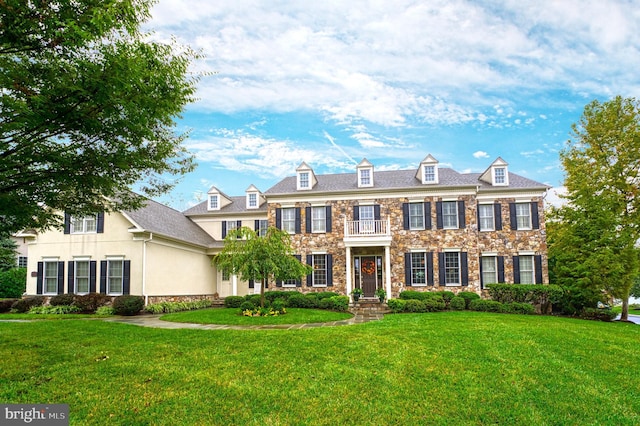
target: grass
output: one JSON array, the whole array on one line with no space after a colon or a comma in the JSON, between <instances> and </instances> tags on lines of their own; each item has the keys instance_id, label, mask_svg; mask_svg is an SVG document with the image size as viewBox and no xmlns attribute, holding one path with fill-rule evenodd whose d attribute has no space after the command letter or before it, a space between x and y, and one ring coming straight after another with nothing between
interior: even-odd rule
<instances>
[{"instance_id":1,"label":"grass","mask_svg":"<svg viewBox=\"0 0 640 426\"><path fill-rule=\"evenodd\" d=\"M245 424L249 425L418 424L445 425L471 424L548 425L640 425L640 327L634 324L591 322L577 319L464 312L388 315L382 321L350 326L293 330L177 330L155 329L98 321L40 321L24 323L0 323L0 401L7 403L69 403L72 425L166 425Z\"/></svg>"},{"instance_id":2,"label":"grass","mask_svg":"<svg viewBox=\"0 0 640 426\"><path fill-rule=\"evenodd\" d=\"M311 309L287 308L287 313L283 315L267 317L250 317L238 315L239 308L214 308L208 309L180 312L163 315L160 319L167 321L178 322L206 324L254 325L293 324L297 324L327 322L345 320L351 318L353 314L332 311Z\"/></svg>"},{"instance_id":3,"label":"grass","mask_svg":"<svg viewBox=\"0 0 640 426\"><path fill-rule=\"evenodd\" d=\"M628 311L628 314L633 315L640 315L640 309L634 309L630 307ZM620 306L614 306L612 309L613 311L617 313L621 313L622 309L622 307Z\"/></svg>"},{"instance_id":4,"label":"grass","mask_svg":"<svg viewBox=\"0 0 640 426\"><path fill-rule=\"evenodd\" d=\"M95 318L106 318L110 316L106 315L86 314L40 314L18 313L2 313L0 316L0 321L5 320L55 320L72 319Z\"/></svg>"}]
</instances>

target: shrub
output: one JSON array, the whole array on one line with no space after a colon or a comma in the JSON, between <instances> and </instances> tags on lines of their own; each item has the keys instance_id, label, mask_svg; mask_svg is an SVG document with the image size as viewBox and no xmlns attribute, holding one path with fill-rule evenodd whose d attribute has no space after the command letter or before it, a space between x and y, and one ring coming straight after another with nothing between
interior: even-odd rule
<instances>
[{"instance_id":1,"label":"shrub","mask_svg":"<svg viewBox=\"0 0 640 426\"><path fill-rule=\"evenodd\" d=\"M111 301L111 297L104 294L96 293L88 293L88 294L75 297L74 304L79 308L81 312L88 313L94 313L99 307L107 305Z\"/></svg>"},{"instance_id":2,"label":"shrub","mask_svg":"<svg viewBox=\"0 0 640 426\"><path fill-rule=\"evenodd\" d=\"M327 298L320 299L318 308L324 309L340 311L345 312L348 308L349 300L348 296L343 296L338 295Z\"/></svg>"},{"instance_id":3,"label":"shrub","mask_svg":"<svg viewBox=\"0 0 640 426\"><path fill-rule=\"evenodd\" d=\"M122 295L115 298L112 304L114 314L119 315L136 315L143 309L144 305L144 298L141 296L126 295Z\"/></svg>"},{"instance_id":4,"label":"shrub","mask_svg":"<svg viewBox=\"0 0 640 426\"><path fill-rule=\"evenodd\" d=\"M312 293L309 294L315 294L315 298L316 296L318 300L320 300L333 297L336 296L338 296L338 293L327 291L324 292Z\"/></svg>"},{"instance_id":5,"label":"shrub","mask_svg":"<svg viewBox=\"0 0 640 426\"><path fill-rule=\"evenodd\" d=\"M18 300L20 299L4 299L0 300L0 313L5 313L10 311L12 307L13 304Z\"/></svg>"},{"instance_id":6,"label":"shrub","mask_svg":"<svg viewBox=\"0 0 640 426\"><path fill-rule=\"evenodd\" d=\"M271 304L271 308L275 311L280 313L284 313L286 312L285 307L285 303L283 299L279 298L274 300Z\"/></svg>"},{"instance_id":7,"label":"shrub","mask_svg":"<svg viewBox=\"0 0 640 426\"><path fill-rule=\"evenodd\" d=\"M287 300L286 306L290 307L297 308L308 308L308 300L304 295L300 293L298 293L291 295Z\"/></svg>"},{"instance_id":8,"label":"shrub","mask_svg":"<svg viewBox=\"0 0 640 426\"><path fill-rule=\"evenodd\" d=\"M265 291L264 296L265 294L265 299L269 301L270 302L272 302L277 299L287 300L290 296L297 293L297 291Z\"/></svg>"},{"instance_id":9,"label":"shrub","mask_svg":"<svg viewBox=\"0 0 640 426\"><path fill-rule=\"evenodd\" d=\"M31 308L28 312L30 314L66 314L75 313L79 312L79 308L77 306L69 305L51 305L49 306L35 306Z\"/></svg>"},{"instance_id":10,"label":"shrub","mask_svg":"<svg viewBox=\"0 0 640 426\"><path fill-rule=\"evenodd\" d=\"M228 296L224 299L224 303L225 307L230 308L239 308L241 304L245 301L245 298L241 296Z\"/></svg>"},{"instance_id":11,"label":"shrub","mask_svg":"<svg viewBox=\"0 0 640 426\"><path fill-rule=\"evenodd\" d=\"M62 294L54 296L50 299L49 304L52 306L69 306L74 304L75 299L75 295L70 293L66 293L68 294Z\"/></svg>"},{"instance_id":12,"label":"shrub","mask_svg":"<svg viewBox=\"0 0 640 426\"><path fill-rule=\"evenodd\" d=\"M402 299L390 299L386 302L390 310L394 313L400 313L405 311L406 300Z\"/></svg>"},{"instance_id":13,"label":"shrub","mask_svg":"<svg viewBox=\"0 0 640 426\"><path fill-rule=\"evenodd\" d=\"M0 273L0 298L20 298L26 292L26 268L13 268Z\"/></svg>"},{"instance_id":14,"label":"shrub","mask_svg":"<svg viewBox=\"0 0 640 426\"><path fill-rule=\"evenodd\" d=\"M318 308L322 309L331 310L333 306L333 304L331 298L325 298L318 301Z\"/></svg>"},{"instance_id":15,"label":"shrub","mask_svg":"<svg viewBox=\"0 0 640 426\"><path fill-rule=\"evenodd\" d=\"M449 304L450 309L458 311L467 309L466 308L466 300L462 297L458 296L454 296L451 300Z\"/></svg>"},{"instance_id":16,"label":"shrub","mask_svg":"<svg viewBox=\"0 0 640 426\"><path fill-rule=\"evenodd\" d=\"M256 308L256 306L253 302L249 301L245 301L240 305L240 309L241 311L252 310Z\"/></svg>"},{"instance_id":17,"label":"shrub","mask_svg":"<svg viewBox=\"0 0 640 426\"><path fill-rule=\"evenodd\" d=\"M95 313L97 315L114 315L115 313L114 309L110 306L102 306L98 308Z\"/></svg>"},{"instance_id":18,"label":"shrub","mask_svg":"<svg viewBox=\"0 0 640 426\"><path fill-rule=\"evenodd\" d=\"M405 312L426 312L426 307L424 302L420 300L414 299L409 299L405 300Z\"/></svg>"},{"instance_id":19,"label":"shrub","mask_svg":"<svg viewBox=\"0 0 640 426\"><path fill-rule=\"evenodd\" d=\"M400 299L407 300L425 300L428 296L431 293L412 290L404 290L406 291L402 291L399 295Z\"/></svg>"},{"instance_id":20,"label":"shrub","mask_svg":"<svg viewBox=\"0 0 640 426\"><path fill-rule=\"evenodd\" d=\"M451 301L455 296L455 295L456 294L451 291L442 291L438 293L441 294L444 301L447 305L449 305Z\"/></svg>"},{"instance_id":21,"label":"shrub","mask_svg":"<svg viewBox=\"0 0 640 426\"><path fill-rule=\"evenodd\" d=\"M33 307L37 306L41 306L44 302L44 297L40 296L34 296L26 298L17 300L12 306L12 311L18 313L25 313L29 311Z\"/></svg>"},{"instance_id":22,"label":"shrub","mask_svg":"<svg viewBox=\"0 0 640 426\"><path fill-rule=\"evenodd\" d=\"M464 291L459 293L456 295L465 299L466 306L465 304L465 309L471 309L469 308L471 301L480 299L480 296L476 293L474 292Z\"/></svg>"},{"instance_id":23,"label":"shrub","mask_svg":"<svg viewBox=\"0 0 640 426\"><path fill-rule=\"evenodd\" d=\"M441 311L445 310L446 306L445 302L441 295L436 293L432 296L428 298L423 301L425 308L426 312L434 312Z\"/></svg>"},{"instance_id":24,"label":"shrub","mask_svg":"<svg viewBox=\"0 0 640 426\"><path fill-rule=\"evenodd\" d=\"M617 317L617 313L616 313L609 309L588 308L584 308L580 314L580 318L591 320L608 321L612 321Z\"/></svg>"},{"instance_id":25,"label":"shrub","mask_svg":"<svg viewBox=\"0 0 640 426\"><path fill-rule=\"evenodd\" d=\"M523 303L528 303L534 305L540 305L543 313L550 305L559 303L563 297L563 291L561 287L554 285L532 284L488 284L487 287L491 299L497 301L504 303L510 303L514 302Z\"/></svg>"},{"instance_id":26,"label":"shrub","mask_svg":"<svg viewBox=\"0 0 640 426\"><path fill-rule=\"evenodd\" d=\"M469 305L469 309L474 311L491 312L501 312L502 307L502 303L492 300L475 299L471 301Z\"/></svg>"},{"instance_id":27,"label":"shrub","mask_svg":"<svg viewBox=\"0 0 640 426\"><path fill-rule=\"evenodd\" d=\"M249 294L244 297L244 301L248 301L252 303L256 306L260 306L261 302L261 295L259 294ZM268 305L268 301L265 296L265 306Z\"/></svg>"}]
</instances>

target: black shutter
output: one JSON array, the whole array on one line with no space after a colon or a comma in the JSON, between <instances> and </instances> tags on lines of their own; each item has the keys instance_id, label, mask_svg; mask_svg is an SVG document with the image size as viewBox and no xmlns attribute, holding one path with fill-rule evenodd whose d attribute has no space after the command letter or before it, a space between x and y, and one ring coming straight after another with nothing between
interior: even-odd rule
<instances>
[{"instance_id":1,"label":"black shutter","mask_svg":"<svg viewBox=\"0 0 640 426\"><path fill-rule=\"evenodd\" d=\"M100 260L100 288L99 292L103 294L106 294L107 290L107 262L106 260L102 260L101 262Z\"/></svg>"},{"instance_id":2,"label":"black shutter","mask_svg":"<svg viewBox=\"0 0 640 426\"><path fill-rule=\"evenodd\" d=\"M436 204L436 215L437 229L443 229L443 208L442 201L437 201Z\"/></svg>"},{"instance_id":3,"label":"black shutter","mask_svg":"<svg viewBox=\"0 0 640 426\"><path fill-rule=\"evenodd\" d=\"M64 261L59 261L58 263L57 276L57 294L63 294L64 292Z\"/></svg>"},{"instance_id":4,"label":"black shutter","mask_svg":"<svg viewBox=\"0 0 640 426\"><path fill-rule=\"evenodd\" d=\"M259 232L260 228L260 220L255 220L254 223L254 230L257 234Z\"/></svg>"},{"instance_id":5,"label":"black shutter","mask_svg":"<svg viewBox=\"0 0 640 426\"><path fill-rule=\"evenodd\" d=\"M479 231L483 231L482 227L481 227L480 208L481 205L480 204L476 204L476 212L477 230Z\"/></svg>"},{"instance_id":6,"label":"black shutter","mask_svg":"<svg viewBox=\"0 0 640 426\"><path fill-rule=\"evenodd\" d=\"M36 294L43 294L43 283L44 267L44 263L42 262L37 262L37 271L36 290Z\"/></svg>"},{"instance_id":7,"label":"black shutter","mask_svg":"<svg viewBox=\"0 0 640 426\"><path fill-rule=\"evenodd\" d=\"M281 219L282 213L282 209L280 208L276 208L275 213L276 220L275 227L278 229L282 229Z\"/></svg>"},{"instance_id":8,"label":"black shutter","mask_svg":"<svg viewBox=\"0 0 640 426\"><path fill-rule=\"evenodd\" d=\"M296 234L300 234L301 232L301 209L298 207L296 207L295 210L295 232Z\"/></svg>"},{"instance_id":9,"label":"black shutter","mask_svg":"<svg viewBox=\"0 0 640 426\"><path fill-rule=\"evenodd\" d=\"M514 284L519 284L520 282L519 260L519 256L513 256L513 270Z\"/></svg>"},{"instance_id":10,"label":"black shutter","mask_svg":"<svg viewBox=\"0 0 640 426\"><path fill-rule=\"evenodd\" d=\"M380 207L380 205L376 205L378 204L374 205L374 220L381 220Z\"/></svg>"},{"instance_id":11,"label":"black shutter","mask_svg":"<svg viewBox=\"0 0 640 426\"><path fill-rule=\"evenodd\" d=\"M510 221L511 229L513 230L517 230L517 222L516 207L515 203L509 203L510 217Z\"/></svg>"},{"instance_id":12,"label":"black shutter","mask_svg":"<svg viewBox=\"0 0 640 426\"><path fill-rule=\"evenodd\" d=\"M497 267L498 269L497 274L497 278L499 283L503 283L505 282L504 271L504 256L497 256Z\"/></svg>"},{"instance_id":13,"label":"black shutter","mask_svg":"<svg viewBox=\"0 0 640 426\"><path fill-rule=\"evenodd\" d=\"M224 239L226 237L227 233L227 226L226 221L222 221L222 238Z\"/></svg>"},{"instance_id":14,"label":"black shutter","mask_svg":"<svg viewBox=\"0 0 640 426\"><path fill-rule=\"evenodd\" d=\"M248 287L251 289L255 288L255 281L252 279L251 278L248 282Z\"/></svg>"},{"instance_id":15,"label":"black shutter","mask_svg":"<svg viewBox=\"0 0 640 426\"><path fill-rule=\"evenodd\" d=\"M409 213L409 203L404 203L402 204L403 218L403 229L408 230L410 229L410 225L409 218L410 220Z\"/></svg>"},{"instance_id":16,"label":"black shutter","mask_svg":"<svg viewBox=\"0 0 640 426\"><path fill-rule=\"evenodd\" d=\"M311 287L313 284L313 270L311 273L307 275L306 280L306 282L307 286ZM313 266L313 259L312 255L307 255L306 258L307 265Z\"/></svg>"},{"instance_id":17,"label":"black shutter","mask_svg":"<svg viewBox=\"0 0 640 426\"><path fill-rule=\"evenodd\" d=\"M326 257L327 278L327 286L332 288L333 284L333 263L332 254L327 254Z\"/></svg>"},{"instance_id":18,"label":"black shutter","mask_svg":"<svg viewBox=\"0 0 640 426\"><path fill-rule=\"evenodd\" d=\"M468 276L468 256L467 252L462 252L460 253L461 273L461 285L464 286L468 286L469 281Z\"/></svg>"},{"instance_id":19,"label":"black shutter","mask_svg":"<svg viewBox=\"0 0 640 426\"><path fill-rule=\"evenodd\" d=\"M356 221L360 220L359 217L359 206L353 206L353 220Z\"/></svg>"},{"instance_id":20,"label":"black shutter","mask_svg":"<svg viewBox=\"0 0 640 426\"><path fill-rule=\"evenodd\" d=\"M440 252L439 254L438 252L439 273L439 284L443 286L445 285L445 256L444 252Z\"/></svg>"},{"instance_id":21,"label":"black shutter","mask_svg":"<svg viewBox=\"0 0 640 426\"><path fill-rule=\"evenodd\" d=\"M126 259L123 263L123 294L125 295L129 295L130 293L130 265L131 261Z\"/></svg>"},{"instance_id":22,"label":"black shutter","mask_svg":"<svg viewBox=\"0 0 640 426\"><path fill-rule=\"evenodd\" d=\"M305 223L306 227L305 232L307 233L311 233L312 231L312 208L310 207L305 207Z\"/></svg>"},{"instance_id":23,"label":"black shutter","mask_svg":"<svg viewBox=\"0 0 640 426\"><path fill-rule=\"evenodd\" d=\"M427 285L429 286L433 286L434 284L433 263L433 252L428 252L426 253L427 281Z\"/></svg>"},{"instance_id":24,"label":"black shutter","mask_svg":"<svg viewBox=\"0 0 640 426\"><path fill-rule=\"evenodd\" d=\"M332 231L332 209L330 205L329 205L327 206L326 207L326 217L325 232L327 233L331 233Z\"/></svg>"},{"instance_id":25,"label":"black shutter","mask_svg":"<svg viewBox=\"0 0 640 426\"><path fill-rule=\"evenodd\" d=\"M411 253L405 253L404 258L405 256L405 286L412 286L411 277Z\"/></svg>"},{"instance_id":26,"label":"black shutter","mask_svg":"<svg viewBox=\"0 0 640 426\"><path fill-rule=\"evenodd\" d=\"M531 216L532 228L535 229L539 229L539 220L538 203L536 202L531 202Z\"/></svg>"},{"instance_id":27,"label":"black shutter","mask_svg":"<svg viewBox=\"0 0 640 426\"><path fill-rule=\"evenodd\" d=\"M296 287L301 287L302 285L302 281L301 279L297 279L296 282ZM297 255L297 254L293 256L300 262L302 262L301 257L301 255Z\"/></svg>"},{"instance_id":28,"label":"black shutter","mask_svg":"<svg viewBox=\"0 0 640 426\"><path fill-rule=\"evenodd\" d=\"M240 229L243 225L242 224L242 220L237 220L236 223L236 229Z\"/></svg>"},{"instance_id":29,"label":"black shutter","mask_svg":"<svg viewBox=\"0 0 640 426\"><path fill-rule=\"evenodd\" d=\"M494 214L495 226L495 230L502 230L502 215L501 204L499 203L495 203L494 206Z\"/></svg>"},{"instance_id":30,"label":"black shutter","mask_svg":"<svg viewBox=\"0 0 640 426\"><path fill-rule=\"evenodd\" d=\"M105 213L103 212L101 212L97 214L97 233L104 233L104 227Z\"/></svg>"},{"instance_id":31,"label":"black shutter","mask_svg":"<svg viewBox=\"0 0 640 426\"><path fill-rule=\"evenodd\" d=\"M64 234L70 234L70 231L71 217L69 213L64 213Z\"/></svg>"},{"instance_id":32,"label":"black shutter","mask_svg":"<svg viewBox=\"0 0 640 426\"><path fill-rule=\"evenodd\" d=\"M276 287L282 287L282 281L278 279L276 279Z\"/></svg>"},{"instance_id":33,"label":"black shutter","mask_svg":"<svg viewBox=\"0 0 640 426\"><path fill-rule=\"evenodd\" d=\"M429 230L432 228L431 215L431 203L429 202L424 202L424 211L425 229Z\"/></svg>"},{"instance_id":34,"label":"black shutter","mask_svg":"<svg viewBox=\"0 0 640 426\"><path fill-rule=\"evenodd\" d=\"M96 281L97 275L96 271L97 267L97 261L90 261L90 265L89 286L89 292L91 293L95 293L96 291Z\"/></svg>"},{"instance_id":35,"label":"black shutter","mask_svg":"<svg viewBox=\"0 0 640 426\"><path fill-rule=\"evenodd\" d=\"M484 289L484 285L483 270L483 261L482 263L483 256L480 256L479 259L479 265L480 279L481 289Z\"/></svg>"},{"instance_id":36,"label":"black shutter","mask_svg":"<svg viewBox=\"0 0 640 426\"><path fill-rule=\"evenodd\" d=\"M466 227L465 212L465 203L463 200L459 200L458 203L458 225L459 229L463 229Z\"/></svg>"},{"instance_id":37,"label":"black shutter","mask_svg":"<svg viewBox=\"0 0 640 426\"><path fill-rule=\"evenodd\" d=\"M75 288L74 271L74 261L68 261L67 283L67 292L70 293L74 293Z\"/></svg>"},{"instance_id":38,"label":"black shutter","mask_svg":"<svg viewBox=\"0 0 640 426\"><path fill-rule=\"evenodd\" d=\"M542 270L542 256L540 255L535 255L534 257L535 279L535 283L537 284L541 284L543 283Z\"/></svg>"}]
</instances>

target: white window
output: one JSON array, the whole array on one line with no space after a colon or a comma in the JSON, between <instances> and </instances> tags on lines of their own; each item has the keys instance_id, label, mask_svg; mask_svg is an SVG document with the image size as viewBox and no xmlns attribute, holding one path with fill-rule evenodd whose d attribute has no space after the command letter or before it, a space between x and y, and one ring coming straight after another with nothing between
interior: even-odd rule
<instances>
[{"instance_id":1,"label":"white window","mask_svg":"<svg viewBox=\"0 0 640 426\"><path fill-rule=\"evenodd\" d=\"M327 276L328 271L327 268L327 254L312 254L313 270L313 286L327 286L328 281Z\"/></svg>"},{"instance_id":2,"label":"white window","mask_svg":"<svg viewBox=\"0 0 640 426\"><path fill-rule=\"evenodd\" d=\"M268 227L268 220L259 220L259 227L257 231L258 232L258 236L261 236L262 237L266 235Z\"/></svg>"},{"instance_id":3,"label":"white window","mask_svg":"<svg viewBox=\"0 0 640 426\"><path fill-rule=\"evenodd\" d=\"M426 278L427 276L427 272L426 253L422 252L423 253L411 253L411 286L422 286L427 284Z\"/></svg>"},{"instance_id":4,"label":"white window","mask_svg":"<svg viewBox=\"0 0 640 426\"><path fill-rule=\"evenodd\" d=\"M58 261L44 261L43 276L43 294L57 294L58 286Z\"/></svg>"},{"instance_id":5,"label":"white window","mask_svg":"<svg viewBox=\"0 0 640 426\"><path fill-rule=\"evenodd\" d=\"M446 201L442 203L443 225L444 229L458 229L458 205L457 201Z\"/></svg>"},{"instance_id":6,"label":"white window","mask_svg":"<svg viewBox=\"0 0 640 426\"><path fill-rule=\"evenodd\" d=\"M120 259L108 259L107 264L107 293L111 295L121 295L123 292L123 265L124 261Z\"/></svg>"},{"instance_id":7,"label":"white window","mask_svg":"<svg viewBox=\"0 0 640 426\"><path fill-rule=\"evenodd\" d=\"M326 232L326 209L325 205L320 207L311 207L312 219L312 232L317 233L321 233Z\"/></svg>"},{"instance_id":8,"label":"white window","mask_svg":"<svg viewBox=\"0 0 640 426\"><path fill-rule=\"evenodd\" d=\"M425 229L424 204L422 203L409 203L409 222L411 230L418 230Z\"/></svg>"},{"instance_id":9,"label":"white window","mask_svg":"<svg viewBox=\"0 0 640 426\"><path fill-rule=\"evenodd\" d=\"M238 227L238 222L235 220L228 220L230 221L226 221L226 230L227 234L229 233Z\"/></svg>"},{"instance_id":10,"label":"white window","mask_svg":"<svg viewBox=\"0 0 640 426\"><path fill-rule=\"evenodd\" d=\"M375 225L375 210L373 205L369 205L367 206L359 206L359 231L362 233L374 233L376 228Z\"/></svg>"},{"instance_id":11,"label":"white window","mask_svg":"<svg viewBox=\"0 0 640 426\"><path fill-rule=\"evenodd\" d=\"M531 208L530 203L516 203L515 205L516 209L516 213L517 227L518 230L527 229L532 229L531 218Z\"/></svg>"},{"instance_id":12,"label":"white window","mask_svg":"<svg viewBox=\"0 0 640 426\"><path fill-rule=\"evenodd\" d=\"M250 193L247 195L248 199L248 208L257 208L258 206L257 198L257 194L255 193Z\"/></svg>"},{"instance_id":13,"label":"white window","mask_svg":"<svg viewBox=\"0 0 640 426\"><path fill-rule=\"evenodd\" d=\"M221 277L222 281L229 281L230 279L230 274L227 270L223 270L221 274Z\"/></svg>"},{"instance_id":14,"label":"white window","mask_svg":"<svg viewBox=\"0 0 640 426\"><path fill-rule=\"evenodd\" d=\"M219 208L219 199L218 195L210 195L209 198L209 210L218 210Z\"/></svg>"},{"instance_id":15,"label":"white window","mask_svg":"<svg viewBox=\"0 0 640 426\"><path fill-rule=\"evenodd\" d=\"M281 218L282 222L281 226L282 230L287 232L291 234L295 234L296 226L295 212L295 208L282 208L282 214Z\"/></svg>"},{"instance_id":16,"label":"white window","mask_svg":"<svg viewBox=\"0 0 640 426\"><path fill-rule=\"evenodd\" d=\"M294 279L288 279L290 280L286 280L282 281L282 286L285 287L296 287L297 285L298 280Z\"/></svg>"},{"instance_id":17,"label":"white window","mask_svg":"<svg viewBox=\"0 0 640 426\"><path fill-rule=\"evenodd\" d=\"M360 169L359 172L360 182L360 186L370 186L371 184L371 170L369 169Z\"/></svg>"},{"instance_id":18,"label":"white window","mask_svg":"<svg viewBox=\"0 0 640 426\"><path fill-rule=\"evenodd\" d=\"M445 265L444 263L445 273L445 285L461 285L460 270L460 252L445 252L444 257Z\"/></svg>"},{"instance_id":19,"label":"white window","mask_svg":"<svg viewBox=\"0 0 640 426\"><path fill-rule=\"evenodd\" d=\"M75 294L85 294L90 292L90 260L76 260L74 263L74 267L75 275L74 282Z\"/></svg>"},{"instance_id":20,"label":"white window","mask_svg":"<svg viewBox=\"0 0 640 426\"><path fill-rule=\"evenodd\" d=\"M301 189L306 188L304 189L309 188L310 182L309 177L309 173L307 172L300 172L299 175L299 186Z\"/></svg>"},{"instance_id":21,"label":"white window","mask_svg":"<svg viewBox=\"0 0 640 426\"><path fill-rule=\"evenodd\" d=\"M97 233L97 215L90 215L83 217L71 217L71 226L70 233Z\"/></svg>"},{"instance_id":22,"label":"white window","mask_svg":"<svg viewBox=\"0 0 640 426\"><path fill-rule=\"evenodd\" d=\"M17 265L20 268L27 268L28 258L27 256L18 256Z\"/></svg>"},{"instance_id":23,"label":"white window","mask_svg":"<svg viewBox=\"0 0 640 426\"><path fill-rule=\"evenodd\" d=\"M506 169L503 167L496 167L493 169L494 173L494 184L497 185L505 185L506 183Z\"/></svg>"},{"instance_id":24,"label":"white window","mask_svg":"<svg viewBox=\"0 0 640 426\"><path fill-rule=\"evenodd\" d=\"M535 284L534 265L534 260L533 256L524 256L520 255L519 258L519 266L520 280L520 284Z\"/></svg>"},{"instance_id":25,"label":"white window","mask_svg":"<svg viewBox=\"0 0 640 426\"><path fill-rule=\"evenodd\" d=\"M482 281L483 285L494 283L498 283L497 270L497 260L496 256L483 256L481 260L482 262Z\"/></svg>"},{"instance_id":26,"label":"white window","mask_svg":"<svg viewBox=\"0 0 640 426\"><path fill-rule=\"evenodd\" d=\"M432 183L436 182L436 176L435 167L437 166L431 165L424 165L423 168L423 182L428 183Z\"/></svg>"},{"instance_id":27,"label":"white window","mask_svg":"<svg viewBox=\"0 0 640 426\"><path fill-rule=\"evenodd\" d=\"M482 204L478 206L479 212L479 220L480 218L479 229L481 231L491 231L495 230L494 211L494 204Z\"/></svg>"}]
</instances>

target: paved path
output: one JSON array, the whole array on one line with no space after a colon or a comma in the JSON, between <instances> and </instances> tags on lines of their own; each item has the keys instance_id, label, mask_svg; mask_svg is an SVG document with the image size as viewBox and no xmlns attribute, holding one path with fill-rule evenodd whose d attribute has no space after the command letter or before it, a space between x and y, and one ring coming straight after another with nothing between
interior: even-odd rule
<instances>
[{"instance_id":1,"label":"paved path","mask_svg":"<svg viewBox=\"0 0 640 426\"><path fill-rule=\"evenodd\" d=\"M319 323L297 324L261 325L233 325L211 324L182 323L166 321L160 320L160 315L141 315L129 317L122 317L104 318L103 321L125 323L146 327L170 329L192 329L215 330L245 330L249 329L258 330L278 330L297 329L327 327L341 326L365 323L371 321L379 320L383 318L383 314L373 313L358 313L351 318L346 320Z\"/></svg>"},{"instance_id":2,"label":"paved path","mask_svg":"<svg viewBox=\"0 0 640 426\"><path fill-rule=\"evenodd\" d=\"M640 324L640 316L636 315L628 315L628 320L636 324ZM619 314L618 317L615 319L618 320L620 319L620 315Z\"/></svg>"}]
</instances>

